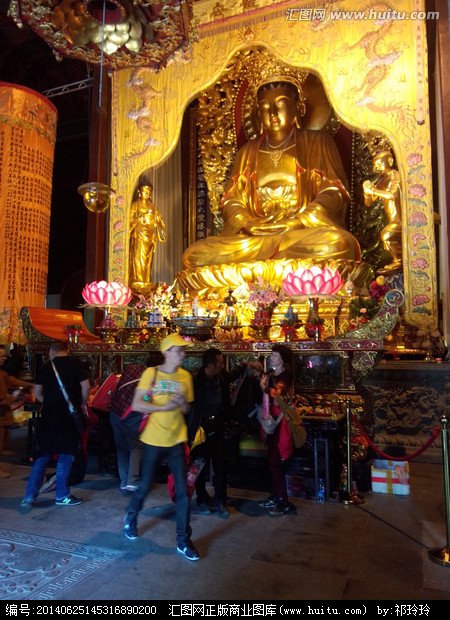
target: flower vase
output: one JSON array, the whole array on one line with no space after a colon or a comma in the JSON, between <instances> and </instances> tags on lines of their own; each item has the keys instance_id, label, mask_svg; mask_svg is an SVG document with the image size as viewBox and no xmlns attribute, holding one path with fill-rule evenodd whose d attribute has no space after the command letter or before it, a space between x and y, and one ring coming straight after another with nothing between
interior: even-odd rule
<instances>
[{"instance_id":1,"label":"flower vase","mask_svg":"<svg viewBox=\"0 0 450 620\"><path fill-rule=\"evenodd\" d=\"M321 340L323 329L323 321L319 315L319 298L315 297L311 297L307 299L309 304L309 309L305 324L305 333L309 339L317 341Z\"/></svg>"},{"instance_id":2,"label":"flower vase","mask_svg":"<svg viewBox=\"0 0 450 620\"><path fill-rule=\"evenodd\" d=\"M257 340L260 341L269 340L269 334L270 330L273 311L273 308L265 306L259 305L257 310L254 313L254 315L251 321L251 327L254 333Z\"/></svg>"}]
</instances>

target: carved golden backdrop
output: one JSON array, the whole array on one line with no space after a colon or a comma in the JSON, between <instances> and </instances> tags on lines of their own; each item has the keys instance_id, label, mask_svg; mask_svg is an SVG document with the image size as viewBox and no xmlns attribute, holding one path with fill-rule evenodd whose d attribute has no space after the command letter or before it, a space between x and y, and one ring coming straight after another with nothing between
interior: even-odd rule
<instances>
[{"instance_id":1,"label":"carved golden backdrop","mask_svg":"<svg viewBox=\"0 0 450 620\"><path fill-rule=\"evenodd\" d=\"M386 135L393 147L403 189L402 200L403 246L406 307L406 320L427 326L437 322L437 299L432 195L431 188L431 157L428 107L425 21L421 20L379 20L372 18L353 20L339 19L327 8L323 19L312 21L286 19L286 7L291 3L283 3L283 9L271 7L245 15L245 23L235 17L212 22L210 15L198 24L199 41L193 44L191 58L181 56L157 74L143 68L116 72L113 76L112 136L114 153L112 185L117 192L116 203L111 212L109 278L125 279L128 268L127 243L129 210L134 189L141 174L166 160L177 144L184 110L191 101L219 80L233 56L242 49L263 46L280 60L318 75L325 88L327 97L341 122L351 129L361 132L369 129ZM424 11L424 2L416 0L397 0L389 3L376 3L377 10ZM333 10L354 10L354 2L333 2ZM361 1L357 10L370 12L374 7L373 2ZM299 0L292 3L293 7L309 7L312 3Z\"/></svg>"}]
</instances>

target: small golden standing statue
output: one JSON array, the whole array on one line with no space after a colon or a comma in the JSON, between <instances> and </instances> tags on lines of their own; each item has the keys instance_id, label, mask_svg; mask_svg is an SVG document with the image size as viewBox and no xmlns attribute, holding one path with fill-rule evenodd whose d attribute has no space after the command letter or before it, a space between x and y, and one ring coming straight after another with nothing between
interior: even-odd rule
<instances>
[{"instance_id":1,"label":"small golden standing statue","mask_svg":"<svg viewBox=\"0 0 450 620\"><path fill-rule=\"evenodd\" d=\"M166 242L165 225L159 212L152 201L153 185L142 185L138 191L138 199L132 204L131 213L130 236L130 274L129 279L130 287L136 292L142 292L150 287L152 261L157 241Z\"/></svg>"},{"instance_id":2,"label":"small golden standing statue","mask_svg":"<svg viewBox=\"0 0 450 620\"><path fill-rule=\"evenodd\" d=\"M377 199L381 199L388 222L381 232L380 236L384 249L391 254L392 262L382 268L379 273L393 272L402 269L402 234L401 211L401 196L399 172L393 168L394 159L390 149L384 149L372 155L373 167L378 176L373 181L367 180L363 182L364 200L364 205L371 208Z\"/></svg>"}]
</instances>

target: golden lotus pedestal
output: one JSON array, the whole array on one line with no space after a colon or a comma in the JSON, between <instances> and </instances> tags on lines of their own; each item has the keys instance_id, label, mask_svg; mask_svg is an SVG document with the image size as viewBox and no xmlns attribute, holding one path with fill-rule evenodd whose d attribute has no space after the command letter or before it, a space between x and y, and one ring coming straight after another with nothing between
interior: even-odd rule
<instances>
[{"instance_id":1,"label":"golden lotus pedestal","mask_svg":"<svg viewBox=\"0 0 450 620\"><path fill-rule=\"evenodd\" d=\"M217 341L221 343L234 343L242 341L244 337L244 330L242 326L238 325L232 326L223 324L216 327L214 331L214 336Z\"/></svg>"},{"instance_id":2,"label":"golden lotus pedestal","mask_svg":"<svg viewBox=\"0 0 450 620\"><path fill-rule=\"evenodd\" d=\"M271 259L264 261L246 262L203 266L184 270L177 274L178 286L183 290L189 290L194 296L205 297L215 292L220 296L225 296L229 288L236 288L244 282L251 283L261 277L275 287L282 287L283 278L287 273L295 271L301 267L308 268L314 264L322 268L327 266L333 269L338 269L344 281L349 278L358 289L370 281L372 272L369 265L351 260L328 260L314 261L302 259Z\"/></svg>"}]
</instances>

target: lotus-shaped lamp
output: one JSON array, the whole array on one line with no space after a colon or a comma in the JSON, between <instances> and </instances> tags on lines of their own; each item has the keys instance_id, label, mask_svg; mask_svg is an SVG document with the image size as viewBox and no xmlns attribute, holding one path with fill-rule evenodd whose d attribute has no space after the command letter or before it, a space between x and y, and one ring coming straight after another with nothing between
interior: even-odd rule
<instances>
[{"instance_id":1,"label":"lotus-shaped lamp","mask_svg":"<svg viewBox=\"0 0 450 620\"><path fill-rule=\"evenodd\" d=\"M300 267L294 272L288 272L283 281L283 288L286 293L291 296L306 295L332 295L338 292L343 285L343 281L338 270L335 270L328 267L322 268L315 266L308 268Z\"/></svg>"},{"instance_id":2,"label":"lotus-shaped lamp","mask_svg":"<svg viewBox=\"0 0 450 620\"><path fill-rule=\"evenodd\" d=\"M88 304L100 307L116 307L125 306L131 301L133 294L129 287L119 282L107 282L103 280L98 282L96 281L86 285L82 291L82 295L84 299Z\"/></svg>"}]
</instances>

